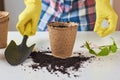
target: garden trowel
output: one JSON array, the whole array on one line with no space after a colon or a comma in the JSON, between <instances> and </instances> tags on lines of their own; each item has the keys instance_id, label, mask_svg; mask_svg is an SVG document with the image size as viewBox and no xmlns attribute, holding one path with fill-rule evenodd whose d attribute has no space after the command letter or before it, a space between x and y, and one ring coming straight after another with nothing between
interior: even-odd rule
<instances>
[{"instance_id":1,"label":"garden trowel","mask_svg":"<svg viewBox=\"0 0 120 80\"><path fill-rule=\"evenodd\" d=\"M24 35L22 42L20 45L16 45L15 41L12 40L8 46L5 51L5 57L9 64L13 65L17 65L23 62L28 58L32 51L35 45L36 44L31 45L33 46L27 47L26 42L28 38L28 36L26 35Z\"/></svg>"}]
</instances>

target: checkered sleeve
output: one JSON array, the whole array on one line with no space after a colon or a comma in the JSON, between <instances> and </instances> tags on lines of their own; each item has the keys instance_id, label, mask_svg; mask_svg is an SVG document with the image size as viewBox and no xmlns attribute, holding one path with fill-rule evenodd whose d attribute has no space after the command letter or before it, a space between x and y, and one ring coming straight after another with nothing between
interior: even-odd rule
<instances>
[{"instance_id":1,"label":"checkered sleeve","mask_svg":"<svg viewBox=\"0 0 120 80\"><path fill-rule=\"evenodd\" d=\"M66 22L75 22L79 24L78 32L79 31L88 31L93 30L96 18L95 9L95 1L93 0L64 0L64 6L63 10L64 10L59 20L59 21Z\"/></svg>"},{"instance_id":2,"label":"checkered sleeve","mask_svg":"<svg viewBox=\"0 0 120 80\"><path fill-rule=\"evenodd\" d=\"M38 26L39 30L38 28L39 31L43 31L47 30L47 23L51 22L52 21L67 22L75 22L79 24L79 25L78 31L88 31L93 30L96 18L95 7L95 0L43 0L42 3L42 10L40 20Z\"/></svg>"},{"instance_id":3,"label":"checkered sleeve","mask_svg":"<svg viewBox=\"0 0 120 80\"><path fill-rule=\"evenodd\" d=\"M56 20L59 19L60 15L61 15L62 11L60 7L61 5L61 1L59 0L55 1L57 0L42 0L42 9L40 19L38 25L38 30L41 31L46 31L47 29L47 23L54 21L58 21Z\"/></svg>"},{"instance_id":4,"label":"checkered sleeve","mask_svg":"<svg viewBox=\"0 0 120 80\"><path fill-rule=\"evenodd\" d=\"M95 0L87 0L84 2L84 6L83 9L80 9L79 12L80 26L81 30L83 30L90 31L94 29L95 22L96 18L95 5ZM81 12L85 12L85 15L82 16L83 13Z\"/></svg>"}]
</instances>

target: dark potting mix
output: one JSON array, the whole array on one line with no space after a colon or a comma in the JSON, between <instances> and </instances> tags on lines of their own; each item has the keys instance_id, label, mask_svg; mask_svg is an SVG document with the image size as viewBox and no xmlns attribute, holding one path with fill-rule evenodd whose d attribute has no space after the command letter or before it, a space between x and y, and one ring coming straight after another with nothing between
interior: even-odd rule
<instances>
[{"instance_id":1,"label":"dark potting mix","mask_svg":"<svg viewBox=\"0 0 120 80\"><path fill-rule=\"evenodd\" d=\"M43 69L41 68L46 68L46 70L52 74L55 73L57 75L59 75L55 72L59 72L63 74L67 74L68 76L72 75L68 69L72 69L71 70L76 72L77 71L84 66L82 64L87 61L88 61L90 62L93 57L94 59L93 55L92 57L88 57L84 56L80 53L76 53L80 55L79 56L75 56L63 59L56 57L52 56L52 52L50 51L35 51L33 52L32 52L29 58L33 58L32 59L34 63L34 64L29 65L29 67L31 67L34 71L39 70ZM74 77L78 77L78 75L74 75Z\"/></svg>"}]
</instances>

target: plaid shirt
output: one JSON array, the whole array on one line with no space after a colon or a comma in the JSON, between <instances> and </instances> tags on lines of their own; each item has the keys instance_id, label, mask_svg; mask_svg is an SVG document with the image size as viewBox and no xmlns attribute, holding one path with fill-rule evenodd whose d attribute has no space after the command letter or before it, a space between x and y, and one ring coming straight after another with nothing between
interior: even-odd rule
<instances>
[{"instance_id":1,"label":"plaid shirt","mask_svg":"<svg viewBox=\"0 0 120 80\"><path fill-rule=\"evenodd\" d=\"M38 25L38 30L41 31L46 31L47 29L47 23L55 21L62 22L75 22L79 24L78 32L79 31L88 31L93 30L96 18L95 9L95 0L42 0L42 8L41 15Z\"/></svg>"}]
</instances>

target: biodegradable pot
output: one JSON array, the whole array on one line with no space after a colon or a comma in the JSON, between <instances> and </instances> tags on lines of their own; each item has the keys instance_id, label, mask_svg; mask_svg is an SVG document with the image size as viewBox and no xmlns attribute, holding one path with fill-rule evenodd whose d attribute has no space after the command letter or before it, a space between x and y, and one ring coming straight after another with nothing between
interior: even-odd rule
<instances>
[{"instance_id":1,"label":"biodegradable pot","mask_svg":"<svg viewBox=\"0 0 120 80\"><path fill-rule=\"evenodd\" d=\"M78 24L73 22L52 22L48 24L48 28L50 41L50 44L52 52L53 55L60 58L66 58L71 56L72 55L72 51L74 46L75 38L76 40L76 35L78 27Z\"/></svg>"},{"instance_id":2,"label":"biodegradable pot","mask_svg":"<svg viewBox=\"0 0 120 80\"><path fill-rule=\"evenodd\" d=\"M7 45L7 39L8 27L9 17L9 13L5 11L0 11L0 48L5 48Z\"/></svg>"}]
</instances>

